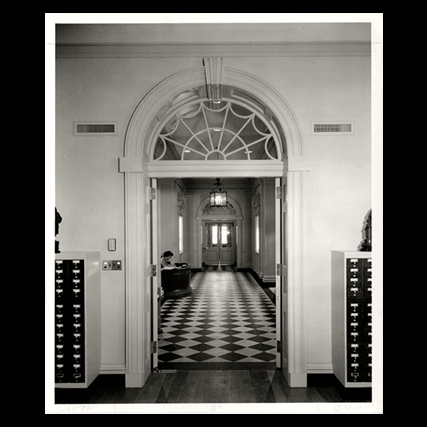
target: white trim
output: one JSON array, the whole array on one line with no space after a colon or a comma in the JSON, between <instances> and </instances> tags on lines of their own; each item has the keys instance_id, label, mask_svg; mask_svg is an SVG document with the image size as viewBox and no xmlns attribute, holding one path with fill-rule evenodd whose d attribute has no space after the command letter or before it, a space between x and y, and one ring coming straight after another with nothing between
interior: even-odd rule
<instances>
[{"instance_id":1,"label":"white trim","mask_svg":"<svg viewBox=\"0 0 427 427\"><path fill-rule=\"evenodd\" d=\"M147 186L143 182L149 178L142 173L132 173L125 173L125 242L126 251L125 274L126 330L126 387L143 387L151 372L150 360L151 320L147 318L147 307L151 307L151 290L147 283L147 267L146 263L148 250L147 235L150 231L146 229L147 225L145 220L148 209L148 203L145 196L148 192Z\"/></svg>"},{"instance_id":2,"label":"white trim","mask_svg":"<svg viewBox=\"0 0 427 427\"><path fill-rule=\"evenodd\" d=\"M126 374L126 365L122 364L114 365L109 364L105 364L100 366L100 374Z\"/></svg>"},{"instance_id":3,"label":"white trim","mask_svg":"<svg viewBox=\"0 0 427 427\"><path fill-rule=\"evenodd\" d=\"M222 125L218 125L213 129L221 132L219 137L218 148L214 146L210 128L206 115L216 113L205 103L210 101L209 94L207 98L202 96L184 100L176 105L169 108L160 119L157 115L157 122L154 126L154 130L149 140L157 143L150 143L150 160L155 161L164 161L163 157L168 153L166 146L167 141L178 147L181 151L179 160L184 161L189 159L196 154L198 160L207 160L213 153L220 153L224 160L238 152L247 158L240 160L251 160L250 154L255 144L262 145L265 155L272 161L282 161L283 145L273 120L264 117L264 112L260 111L258 106L248 100L233 94L221 98L222 107L215 112L221 115ZM171 124L177 120L185 126L185 119L190 117L188 111L194 109L191 114L191 119L199 115L204 117L205 125L195 134L187 134L185 138L175 135L175 130ZM229 126L229 117L233 116L243 118L233 110L236 105L248 110L251 114L244 116L245 123L239 131ZM253 128L252 131L257 133L256 139L247 144L239 134L242 129L250 123ZM230 143L221 144L224 131L231 138L240 141L230 151L228 150ZM272 156L265 145L272 137L277 151L277 157ZM255 117L264 123L268 131L264 133L258 130L254 123ZM163 144L162 154L153 157L160 140ZM205 134L209 136L210 144L198 138ZM195 148L191 146L195 140L199 141ZM173 130L163 134L165 128ZM213 84L205 83L208 88ZM229 87L228 91L233 92Z\"/></svg>"},{"instance_id":4,"label":"white trim","mask_svg":"<svg viewBox=\"0 0 427 427\"><path fill-rule=\"evenodd\" d=\"M307 374L312 374L316 373L323 374L332 374L333 372L333 368L332 363L314 363L310 364L307 364L306 368L307 372Z\"/></svg>"},{"instance_id":5,"label":"white trim","mask_svg":"<svg viewBox=\"0 0 427 427\"><path fill-rule=\"evenodd\" d=\"M149 215L145 207L147 190L143 180L160 177L206 177L210 172L217 177L254 177L257 173L255 160L241 161L232 168L232 161L190 162L191 168L182 161L159 162L155 165L148 163L148 175L141 173L140 169L144 170L149 158L148 154L156 141L149 136L154 134L153 120L160 109L172 98L188 89L205 83L203 66L175 74L162 82L151 90L137 107L130 121L125 138L124 158L139 158L135 161L138 172L130 172L132 160L125 167L126 161L119 161L125 173L125 201L126 271L125 277L126 299L126 387L142 387L150 374L149 356L151 328L150 309L151 297L150 280L142 262L146 257L148 248L147 237L151 231L145 229L143 218ZM305 296L303 274L304 259L303 254L304 245L303 196L303 171L288 171L288 162L275 162L270 160L261 168L264 176L274 167L278 169L266 176L276 177L286 175L288 182L288 226L290 243L288 249L288 284L289 292L287 305L288 331L287 339L288 357L284 369L284 374L291 387L306 387L305 340ZM245 90L250 93L270 109L285 133L287 156L303 156L302 134L297 120L286 100L273 88L258 78L241 71L224 68L223 83ZM159 163L166 163L168 168L156 166Z\"/></svg>"},{"instance_id":6,"label":"white trim","mask_svg":"<svg viewBox=\"0 0 427 427\"><path fill-rule=\"evenodd\" d=\"M153 137L155 132L156 117L160 109L176 96L191 88L206 84L204 67L195 67L177 73L162 81L149 92L137 107L131 118L125 137L124 152L124 157L145 157L152 151L156 141ZM296 117L287 101L274 88L255 76L242 71L224 67L222 79L222 84L239 88L250 93L262 103L268 107L281 125L285 136L287 147L287 156L300 156L304 155L302 133ZM217 162L226 163L230 166L229 162Z\"/></svg>"},{"instance_id":7,"label":"white trim","mask_svg":"<svg viewBox=\"0 0 427 427\"><path fill-rule=\"evenodd\" d=\"M276 281L276 275L263 275L262 280L265 283L275 283Z\"/></svg>"},{"instance_id":8,"label":"white trim","mask_svg":"<svg viewBox=\"0 0 427 427\"><path fill-rule=\"evenodd\" d=\"M142 158L137 157L133 158L129 157L122 157L120 158L119 159L119 172L125 173L126 172L142 172L146 174L148 174L147 167L146 163L144 163Z\"/></svg>"},{"instance_id":9,"label":"white trim","mask_svg":"<svg viewBox=\"0 0 427 427\"><path fill-rule=\"evenodd\" d=\"M371 42L320 42L316 43L296 42L260 43L199 43L98 43L56 44L56 58L171 58L212 57L308 57L331 56L371 56Z\"/></svg>"},{"instance_id":10,"label":"white trim","mask_svg":"<svg viewBox=\"0 0 427 427\"><path fill-rule=\"evenodd\" d=\"M306 373L296 373L288 372L285 370L283 372L287 382L290 387L299 387L303 388L307 387L307 377Z\"/></svg>"},{"instance_id":11,"label":"white trim","mask_svg":"<svg viewBox=\"0 0 427 427\"><path fill-rule=\"evenodd\" d=\"M142 388L146 382L147 378L144 378L144 375L140 373L134 373L130 374L126 373L125 376L125 387L128 388Z\"/></svg>"},{"instance_id":12,"label":"white trim","mask_svg":"<svg viewBox=\"0 0 427 427\"><path fill-rule=\"evenodd\" d=\"M150 203L151 227L150 231L146 230L151 234L151 241L150 268L153 264L157 270L160 270L160 266L158 266L159 255L158 240L159 236L158 231L158 223L159 219L158 215L159 207L159 202L157 197L158 191L158 184L156 179L150 179L150 187L147 191L154 191L155 197L151 197ZM158 340L159 317L160 315L159 311L161 311L159 298L161 293L161 278L159 278L159 274L154 274L151 280L151 308L152 312L151 325L151 342L157 342ZM152 355L152 369L156 369L158 366L158 352L156 348Z\"/></svg>"},{"instance_id":13,"label":"white trim","mask_svg":"<svg viewBox=\"0 0 427 427\"><path fill-rule=\"evenodd\" d=\"M275 288L276 321L276 339L278 342L283 340L282 337L282 297L281 299L282 291L282 279L280 275L282 268L277 268L282 265L282 198L275 197L275 253L276 274L275 279L276 283ZM276 195L277 195L278 188L283 198L283 191L282 178L275 178ZM282 368L282 354L278 352L276 354L276 368ZM283 353L284 344L282 341L282 351Z\"/></svg>"},{"instance_id":14,"label":"white trim","mask_svg":"<svg viewBox=\"0 0 427 427\"><path fill-rule=\"evenodd\" d=\"M283 175L283 162L270 160L210 161L162 161L152 162L148 164L148 173L150 177L163 178L167 178L206 177L211 175L219 178L235 176L244 177L254 177L258 176L267 177L275 177Z\"/></svg>"},{"instance_id":15,"label":"white trim","mask_svg":"<svg viewBox=\"0 0 427 427\"><path fill-rule=\"evenodd\" d=\"M305 378L305 385L297 385L302 387L306 387L306 365L305 361L306 355L306 336L305 323L306 319L305 306L305 292L303 271L304 265L304 256L303 252L304 246L303 238L304 234L303 212L303 176L304 172L286 172L287 184L287 216L288 220L287 245L288 251L286 264L287 266L287 282L288 288L287 297L287 301L282 301L282 304L287 304L288 311L287 315L288 323L288 368L284 372L287 377L289 385L293 384L304 384L303 378Z\"/></svg>"}]
</instances>

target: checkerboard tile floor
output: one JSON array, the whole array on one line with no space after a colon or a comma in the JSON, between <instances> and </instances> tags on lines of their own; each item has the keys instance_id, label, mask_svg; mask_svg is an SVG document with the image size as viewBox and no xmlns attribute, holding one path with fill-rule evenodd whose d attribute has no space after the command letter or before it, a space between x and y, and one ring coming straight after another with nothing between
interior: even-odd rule
<instances>
[{"instance_id":1,"label":"checkerboard tile floor","mask_svg":"<svg viewBox=\"0 0 427 427\"><path fill-rule=\"evenodd\" d=\"M262 289L249 273L237 272L225 267L210 267L206 271L195 273L191 279L192 295L178 299L169 299L163 305L161 311L162 320L161 327L163 332L159 334L158 356L159 366L165 369L172 365L183 363L210 363L214 362L233 363L275 362L276 356L275 321L275 306Z\"/></svg>"}]
</instances>

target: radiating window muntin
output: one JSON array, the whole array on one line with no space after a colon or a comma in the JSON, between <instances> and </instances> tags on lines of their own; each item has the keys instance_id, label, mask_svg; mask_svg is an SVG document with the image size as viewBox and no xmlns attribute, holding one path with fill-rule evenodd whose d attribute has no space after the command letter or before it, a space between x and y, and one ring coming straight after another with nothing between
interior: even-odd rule
<instances>
[{"instance_id":1,"label":"radiating window muntin","mask_svg":"<svg viewBox=\"0 0 427 427\"><path fill-rule=\"evenodd\" d=\"M256 107L252 107L238 100L226 98L214 101L205 99L197 99L193 100L181 106L167 116L163 122L161 130L158 135L153 154L153 161L169 160L281 160L281 150L274 124L265 119Z\"/></svg>"}]
</instances>

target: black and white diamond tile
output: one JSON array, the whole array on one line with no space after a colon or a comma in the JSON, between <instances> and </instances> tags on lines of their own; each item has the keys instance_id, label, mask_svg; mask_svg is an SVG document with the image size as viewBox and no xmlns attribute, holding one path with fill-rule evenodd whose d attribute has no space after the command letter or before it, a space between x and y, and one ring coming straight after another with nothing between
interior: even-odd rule
<instances>
[{"instance_id":1,"label":"black and white diamond tile","mask_svg":"<svg viewBox=\"0 0 427 427\"><path fill-rule=\"evenodd\" d=\"M161 327L163 332L159 336L158 356L159 364L206 362L274 362L276 358L275 315L275 306L249 273L235 272L230 268L226 269L222 268L199 272L192 276L191 282L192 294L186 297L168 300L163 304L161 312L162 320Z\"/></svg>"}]
</instances>

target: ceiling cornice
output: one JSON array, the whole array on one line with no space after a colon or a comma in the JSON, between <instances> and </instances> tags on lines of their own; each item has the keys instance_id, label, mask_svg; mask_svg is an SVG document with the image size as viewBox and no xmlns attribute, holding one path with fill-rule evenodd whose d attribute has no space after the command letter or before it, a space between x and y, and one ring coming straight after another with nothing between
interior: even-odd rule
<instances>
[{"instance_id":1,"label":"ceiling cornice","mask_svg":"<svg viewBox=\"0 0 427 427\"><path fill-rule=\"evenodd\" d=\"M171 43L113 43L106 44L102 43L60 44L56 44L56 58L135 58L214 57L300 57L323 56L371 56L371 42L317 42L313 43L299 42L284 43Z\"/></svg>"}]
</instances>

